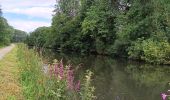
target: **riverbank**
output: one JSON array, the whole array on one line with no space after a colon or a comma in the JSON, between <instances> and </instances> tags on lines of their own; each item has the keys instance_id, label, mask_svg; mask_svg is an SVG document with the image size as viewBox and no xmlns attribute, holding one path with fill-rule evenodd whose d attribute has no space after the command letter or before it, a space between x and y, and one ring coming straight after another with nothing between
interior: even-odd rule
<instances>
[{"instance_id":1,"label":"riverbank","mask_svg":"<svg viewBox=\"0 0 170 100\"><path fill-rule=\"evenodd\" d=\"M71 65L64 65L62 61L55 60L54 62L49 64L45 70L43 66L42 60L38 53L34 50L32 49L28 49L27 45L21 44L20 44L16 47L18 47L17 55L19 64L20 76L20 80L23 90L23 94L25 99L28 100L94 100L95 97L93 93L94 93L94 88L91 84L91 80L92 72L88 71L87 72L84 78L75 80L74 75L74 69L72 69Z\"/></svg>"},{"instance_id":2,"label":"riverbank","mask_svg":"<svg viewBox=\"0 0 170 100\"><path fill-rule=\"evenodd\" d=\"M18 100L22 99L22 95L21 88L19 81L19 71L17 63L17 47L14 47L13 50L8 53L0 62L0 96L1 100Z\"/></svg>"}]
</instances>

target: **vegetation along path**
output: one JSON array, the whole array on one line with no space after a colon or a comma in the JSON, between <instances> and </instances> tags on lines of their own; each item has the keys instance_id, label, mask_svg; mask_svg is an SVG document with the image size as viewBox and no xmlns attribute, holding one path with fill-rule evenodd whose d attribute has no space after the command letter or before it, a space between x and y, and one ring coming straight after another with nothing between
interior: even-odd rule
<instances>
[{"instance_id":1,"label":"vegetation along path","mask_svg":"<svg viewBox=\"0 0 170 100\"><path fill-rule=\"evenodd\" d=\"M20 85L18 79L19 81L19 70L17 66L17 49L14 44L11 45L2 49L0 49L0 99L3 100L21 100L22 98Z\"/></svg>"}]
</instances>

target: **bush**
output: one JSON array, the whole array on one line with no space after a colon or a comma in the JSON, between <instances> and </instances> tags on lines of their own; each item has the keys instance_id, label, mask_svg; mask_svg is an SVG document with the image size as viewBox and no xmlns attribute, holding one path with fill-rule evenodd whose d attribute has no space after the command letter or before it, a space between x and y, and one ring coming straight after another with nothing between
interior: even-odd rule
<instances>
[{"instance_id":1,"label":"bush","mask_svg":"<svg viewBox=\"0 0 170 100\"><path fill-rule=\"evenodd\" d=\"M144 54L141 58L142 59L149 62L154 63L162 64L165 63L165 64L168 63L169 59L170 61L170 47L169 43L165 40L159 41L155 41L151 39L147 39L149 40L143 41L142 45Z\"/></svg>"},{"instance_id":2,"label":"bush","mask_svg":"<svg viewBox=\"0 0 170 100\"><path fill-rule=\"evenodd\" d=\"M138 39L137 41L133 43L131 47L129 47L128 52L130 58L137 59L141 59L151 63L158 64L169 64L170 56L170 45L166 39L164 40L160 40L160 41L152 39L142 40L144 39Z\"/></svg>"},{"instance_id":3,"label":"bush","mask_svg":"<svg viewBox=\"0 0 170 100\"><path fill-rule=\"evenodd\" d=\"M142 43L143 39L138 39L137 41L133 42L132 43L132 47L131 45L128 49L128 52L129 58L134 59L141 59L141 57L143 54L143 50Z\"/></svg>"}]
</instances>

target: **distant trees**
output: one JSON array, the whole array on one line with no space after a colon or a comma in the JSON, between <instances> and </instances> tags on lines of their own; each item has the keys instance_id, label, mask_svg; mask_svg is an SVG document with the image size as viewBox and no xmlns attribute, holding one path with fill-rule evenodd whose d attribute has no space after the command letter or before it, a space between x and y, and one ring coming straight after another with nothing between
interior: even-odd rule
<instances>
[{"instance_id":1,"label":"distant trees","mask_svg":"<svg viewBox=\"0 0 170 100\"><path fill-rule=\"evenodd\" d=\"M0 46L3 46L8 45L12 42L19 42L23 41L26 36L26 33L22 31L22 33L20 30L16 30L11 26L9 25L6 19L2 16L2 11L0 7Z\"/></svg>"},{"instance_id":2,"label":"distant trees","mask_svg":"<svg viewBox=\"0 0 170 100\"><path fill-rule=\"evenodd\" d=\"M0 17L0 45L8 45L9 44L12 37L13 32L13 28L12 27L8 25L7 20L2 17Z\"/></svg>"},{"instance_id":3,"label":"distant trees","mask_svg":"<svg viewBox=\"0 0 170 100\"><path fill-rule=\"evenodd\" d=\"M10 41L15 42L25 42L27 37L27 33L23 31L16 29L14 29L14 33L12 35L12 40Z\"/></svg>"},{"instance_id":4,"label":"distant trees","mask_svg":"<svg viewBox=\"0 0 170 100\"><path fill-rule=\"evenodd\" d=\"M2 16L2 12L1 5L0 6L0 18Z\"/></svg>"},{"instance_id":5,"label":"distant trees","mask_svg":"<svg viewBox=\"0 0 170 100\"><path fill-rule=\"evenodd\" d=\"M75 51L81 53L92 53L108 55L121 56L127 57L133 59L138 59L147 61L153 63L169 63L170 59L170 34L170 0L58 0L54 11L55 13L52 20L52 26L46 30L50 30L45 35L46 37L42 43L46 46L55 48L59 48L63 51ZM35 45L39 45L40 40L37 44L35 41ZM34 37L34 35L30 35L30 38ZM35 34L34 32L31 34Z\"/></svg>"}]
</instances>

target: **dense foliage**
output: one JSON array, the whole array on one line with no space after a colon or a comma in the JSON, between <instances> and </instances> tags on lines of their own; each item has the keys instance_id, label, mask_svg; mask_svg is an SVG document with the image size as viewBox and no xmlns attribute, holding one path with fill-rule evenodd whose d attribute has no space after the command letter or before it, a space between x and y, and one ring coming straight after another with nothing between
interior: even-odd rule
<instances>
[{"instance_id":1,"label":"dense foliage","mask_svg":"<svg viewBox=\"0 0 170 100\"><path fill-rule=\"evenodd\" d=\"M12 27L8 25L7 20L2 17L0 17L0 44L1 46L6 45L8 45L10 42L13 32L13 28Z\"/></svg>"},{"instance_id":2,"label":"dense foliage","mask_svg":"<svg viewBox=\"0 0 170 100\"><path fill-rule=\"evenodd\" d=\"M133 59L138 59L153 63L164 63L168 64L170 59L170 49L169 51L170 43L170 7L170 0L57 0L56 6L54 11L55 13L52 20L52 26L47 29L45 36L41 36L41 40L36 40L32 41L34 45L50 47L58 49L62 51L73 51L81 53L93 53L107 55L111 55L127 57ZM44 34L44 32L40 32L36 30L36 31L31 34L30 39L37 36L32 34Z\"/></svg>"},{"instance_id":3,"label":"dense foliage","mask_svg":"<svg viewBox=\"0 0 170 100\"><path fill-rule=\"evenodd\" d=\"M44 45L44 44L48 41L46 40L51 38L47 38L47 33L50 33L50 29L47 27L39 27L41 28L37 28L34 32L30 33L29 39L28 37L27 40L26 40L29 45L33 45L39 47L43 47Z\"/></svg>"}]
</instances>

